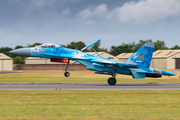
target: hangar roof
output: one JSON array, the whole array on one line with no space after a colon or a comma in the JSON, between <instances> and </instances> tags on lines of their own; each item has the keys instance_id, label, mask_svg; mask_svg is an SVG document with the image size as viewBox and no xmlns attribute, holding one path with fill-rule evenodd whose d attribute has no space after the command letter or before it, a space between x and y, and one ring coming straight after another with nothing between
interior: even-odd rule
<instances>
[{"instance_id":1,"label":"hangar roof","mask_svg":"<svg viewBox=\"0 0 180 120\"><path fill-rule=\"evenodd\" d=\"M96 53L96 52L84 52L91 55L97 54Z\"/></svg>"},{"instance_id":2,"label":"hangar roof","mask_svg":"<svg viewBox=\"0 0 180 120\"><path fill-rule=\"evenodd\" d=\"M122 58L126 59L130 57L133 53L122 53L116 56L118 58Z\"/></svg>"},{"instance_id":3,"label":"hangar roof","mask_svg":"<svg viewBox=\"0 0 180 120\"><path fill-rule=\"evenodd\" d=\"M168 58L177 54L178 53L180 53L180 50L158 50L153 53L153 58Z\"/></svg>"},{"instance_id":4,"label":"hangar roof","mask_svg":"<svg viewBox=\"0 0 180 120\"><path fill-rule=\"evenodd\" d=\"M158 50L153 53L153 57L154 59L159 58L165 58L163 59L168 58L172 56L178 54L176 53L180 53L180 50ZM133 53L122 53L116 56L117 57L120 59L124 59L122 58L126 59L130 57Z\"/></svg>"},{"instance_id":5,"label":"hangar roof","mask_svg":"<svg viewBox=\"0 0 180 120\"><path fill-rule=\"evenodd\" d=\"M12 58L2 53L0 53L0 60L12 60Z\"/></svg>"},{"instance_id":6,"label":"hangar roof","mask_svg":"<svg viewBox=\"0 0 180 120\"><path fill-rule=\"evenodd\" d=\"M86 52L84 53L90 54L96 56L98 56L96 52ZM98 54L102 55L103 54L107 54L111 56L114 56L106 52L98 52Z\"/></svg>"},{"instance_id":7,"label":"hangar roof","mask_svg":"<svg viewBox=\"0 0 180 120\"><path fill-rule=\"evenodd\" d=\"M110 59L118 60L118 58L117 57L110 54L106 52L100 52L99 51L97 55L97 53L95 52L86 52L86 53L91 55L98 56L99 53L99 55L101 55L103 57Z\"/></svg>"}]
</instances>

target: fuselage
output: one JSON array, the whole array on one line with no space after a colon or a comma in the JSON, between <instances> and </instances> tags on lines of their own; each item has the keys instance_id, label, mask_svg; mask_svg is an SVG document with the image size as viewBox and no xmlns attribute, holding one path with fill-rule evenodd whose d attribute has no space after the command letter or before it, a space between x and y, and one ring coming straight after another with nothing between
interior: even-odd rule
<instances>
[{"instance_id":1,"label":"fuselage","mask_svg":"<svg viewBox=\"0 0 180 120\"><path fill-rule=\"evenodd\" d=\"M60 62L67 63L66 66L64 76L69 78L70 74L67 70L70 64L69 60L71 60L76 61L72 64L78 62L83 65L89 70L96 71L95 73L100 74L112 75L111 76L107 81L109 85L115 85L116 83L116 74L121 74L130 75L135 79L142 79L146 77L156 78L158 77L162 77L162 75L173 76L175 76L175 74L169 71L162 70L151 68L150 67L151 62L154 49L154 44L151 42L147 42L142 46L123 63L105 58L103 58L99 55L101 57L91 55L83 52L82 51L92 46L101 40L99 39L93 43L81 49L81 51L72 49L65 48L55 44L49 43L42 44L42 45L30 48L23 48L11 51L9 52L20 56L32 57L49 58L50 58L52 63L53 62ZM65 60L68 59L67 61Z\"/></svg>"},{"instance_id":2,"label":"fuselage","mask_svg":"<svg viewBox=\"0 0 180 120\"><path fill-rule=\"evenodd\" d=\"M40 46L29 48L23 48L11 51L10 53L12 53L21 56L31 57L50 58L60 59L61 58L67 58L71 60L75 60L86 67L89 70L96 71L100 74L111 74L115 73L119 74L132 75L132 71L138 72L138 71L142 70L138 68L123 67L115 65L116 64L124 64L119 62L105 58L100 57L91 55L86 53L84 53L78 50L71 49L65 48L60 46L56 47L52 45L52 46L45 47L47 46ZM150 68L149 71L153 71L150 73L146 74L146 77L160 77L163 75L174 76L175 74L171 72L167 71Z\"/></svg>"}]
</instances>

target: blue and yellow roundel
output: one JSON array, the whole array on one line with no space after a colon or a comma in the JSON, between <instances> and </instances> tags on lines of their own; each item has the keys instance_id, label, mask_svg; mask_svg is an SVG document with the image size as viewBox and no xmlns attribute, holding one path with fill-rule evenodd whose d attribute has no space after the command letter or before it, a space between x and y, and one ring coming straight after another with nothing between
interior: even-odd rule
<instances>
[{"instance_id":1,"label":"blue and yellow roundel","mask_svg":"<svg viewBox=\"0 0 180 120\"><path fill-rule=\"evenodd\" d=\"M139 53L139 59L142 60L144 59L144 53Z\"/></svg>"}]
</instances>

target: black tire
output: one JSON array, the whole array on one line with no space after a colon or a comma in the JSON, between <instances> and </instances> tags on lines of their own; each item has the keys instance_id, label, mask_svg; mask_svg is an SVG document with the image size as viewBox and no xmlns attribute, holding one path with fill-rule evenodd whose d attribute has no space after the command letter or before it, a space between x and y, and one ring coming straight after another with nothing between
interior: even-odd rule
<instances>
[{"instance_id":1,"label":"black tire","mask_svg":"<svg viewBox=\"0 0 180 120\"><path fill-rule=\"evenodd\" d=\"M115 85L116 83L117 82L115 78L109 78L108 80L108 84L111 85Z\"/></svg>"},{"instance_id":2,"label":"black tire","mask_svg":"<svg viewBox=\"0 0 180 120\"><path fill-rule=\"evenodd\" d=\"M69 77L70 75L70 73L69 72L65 72L64 75L65 77Z\"/></svg>"}]
</instances>

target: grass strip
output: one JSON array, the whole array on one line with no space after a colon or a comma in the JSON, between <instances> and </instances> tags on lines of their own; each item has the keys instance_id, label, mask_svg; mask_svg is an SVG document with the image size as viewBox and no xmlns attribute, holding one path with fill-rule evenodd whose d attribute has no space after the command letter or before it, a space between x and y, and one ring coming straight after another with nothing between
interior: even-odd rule
<instances>
[{"instance_id":1,"label":"grass strip","mask_svg":"<svg viewBox=\"0 0 180 120\"><path fill-rule=\"evenodd\" d=\"M40 90L0 90L0 119L71 119L76 120L82 119L93 120L97 119L101 120L101 119L105 120L134 119L159 119L163 120L168 119L180 119L180 90Z\"/></svg>"}]
</instances>

